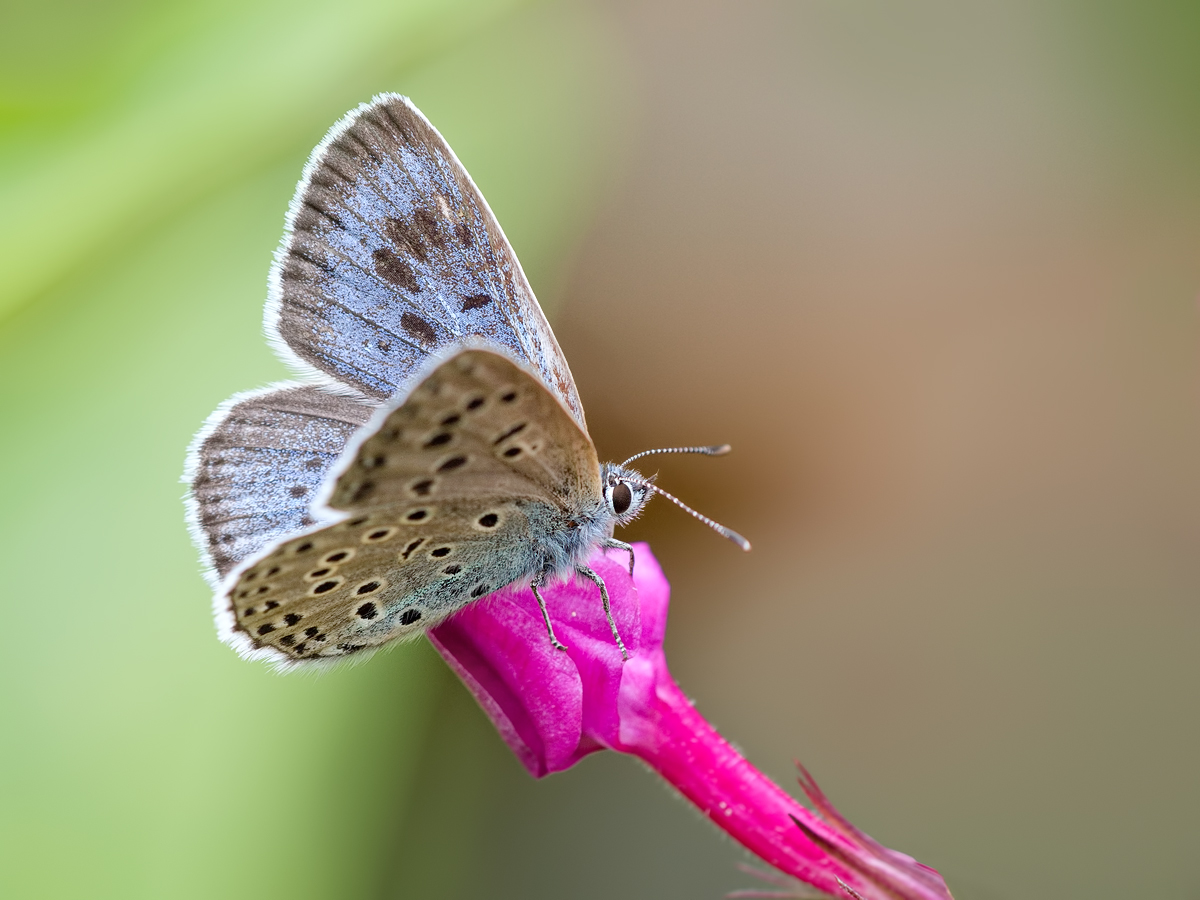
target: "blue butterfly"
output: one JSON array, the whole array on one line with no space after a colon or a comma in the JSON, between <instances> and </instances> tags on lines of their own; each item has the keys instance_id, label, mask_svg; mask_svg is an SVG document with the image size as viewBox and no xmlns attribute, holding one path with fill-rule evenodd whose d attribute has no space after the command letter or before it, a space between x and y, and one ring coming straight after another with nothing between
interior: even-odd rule
<instances>
[{"instance_id":1,"label":"blue butterfly","mask_svg":"<svg viewBox=\"0 0 1200 900\"><path fill-rule=\"evenodd\" d=\"M599 547L632 551L612 533L637 516L651 495L659 492L748 550L746 539L698 514L630 467L598 461L568 365L506 238L479 191L442 137L405 97L385 93L345 116L312 153L288 212L285 234L271 269L265 319L268 340L305 379L235 396L217 409L191 444L185 475L189 524L215 592L214 609L222 638L244 654L288 665L343 658L422 632L475 599L513 583L529 583L535 593L548 579L581 576L596 582L607 611L607 588L586 562ZM724 454L724 446L647 451ZM549 639L560 646L546 614Z\"/></svg>"}]
</instances>

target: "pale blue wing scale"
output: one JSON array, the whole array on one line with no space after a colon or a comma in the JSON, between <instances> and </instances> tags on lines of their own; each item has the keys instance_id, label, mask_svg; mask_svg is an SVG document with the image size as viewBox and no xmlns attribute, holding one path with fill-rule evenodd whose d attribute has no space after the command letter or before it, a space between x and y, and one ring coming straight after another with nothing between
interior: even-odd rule
<instances>
[{"instance_id":1,"label":"pale blue wing scale","mask_svg":"<svg viewBox=\"0 0 1200 900\"><path fill-rule=\"evenodd\" d=\"M380 401L393 395L429 357L450 344L486 339L531 365L586 433L581 403L566 362L509 244L481 194L441 136L405 97L383 94L342 119L313 153L289 211L285 236L272 270L266 326L278 349L291 362Z\"/></svg>"},{"instance_id":2,"label":"pale blue wing scale","mask_svg":"<svg viewBox=\"0 0 1200 900\"><path fill-rule=\"evenodd\" d=\"M291 383L236 396L220 406L192 443L184 478L189 487L187 499L189 526L214 583L242 562L283 538L316 524L310 509L324 479L355 431L372 416L373 408L361 401L316 386Z\"/></svg>"}]
</instances>

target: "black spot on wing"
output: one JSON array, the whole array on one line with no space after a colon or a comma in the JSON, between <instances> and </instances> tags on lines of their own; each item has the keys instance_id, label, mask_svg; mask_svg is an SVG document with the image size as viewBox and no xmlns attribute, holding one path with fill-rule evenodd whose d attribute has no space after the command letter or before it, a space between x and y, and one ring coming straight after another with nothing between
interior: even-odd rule
<instances>
[{"instance_id":1,"label":"black spot on wing","mask_svg":"<svg viewBox=\"0 0 1200 900\"><path fill-rule=\"evenodd\" d=\"M410 334L429 343L434 343L436 339L436 333L432 325L421 317L409 312L404 312L401 317L401 327Z\"/></svg>"},{"instance_id":2,"label":"black spot on wing","mask_svg":"<svg viewBox=\"0 0 1200 900\"><path fill-rule=\"evenodd\" d=\"M424 242L420 238L419 233L410 222L397 218L390 217L385 220L383 230L386 236L401 253L410 254L423 262L427 259L428 255Z\"/></svg>"},{"instance_id":3,"label":"black spot on wing","mask_svg":"<svg viewBox=\"0 0 1200 900\"><path fill-rule=\"evenodd\" d=\"M375 271L381 278L414 294L419 291L419 285L414 272L410 265L389 248L381 248L372 254Z\"/></svg>"},{"instance_id":4,"label":"black spot on wing","mask_svg":"<svg viewBox=\"0 0 1200 900\"><path fill-rule=\"evenodd\" d=\"M507 439L519 433L527 427L527 423L522 422L513 426L508 429L493 441L493 445L498 445Z\"/></svg>"},{"instance_id":5,"label":"black spot on wing","mask_svg":"<svg viewBox=\"0 0 1200 900\"><path fill-rule=\"evenodd\" d=\"M427 244L441 250L447 242L442 232L438 219L429 209L421 208L414 213L413 224Z\"/></svg>"},{"instance_id":6,"label":"black spot on wing","mask_svg":"<svg viewBox=\"0 0 1200 900\"><path fill-rule=\"evenodd\" d=\"M460 311L465 312L486 306L492 302L491 296L485 294L478 294L467 297L464 301Z\"/></svg>"}]
</instances>

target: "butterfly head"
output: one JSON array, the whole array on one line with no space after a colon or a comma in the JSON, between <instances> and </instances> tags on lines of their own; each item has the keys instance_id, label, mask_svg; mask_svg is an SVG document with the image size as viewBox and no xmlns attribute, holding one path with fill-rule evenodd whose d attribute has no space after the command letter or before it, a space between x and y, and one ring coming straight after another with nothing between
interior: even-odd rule
<instances>
[{"instance_id":1,"label":"butterfly head","mask_svg":"<svg viewBox=\"0 0 1200 900\"><path fill-rule=\"evenodd\" d=\"M602 474L604 499L615 526L625 526L638 517L642 511L652 492L650 481L639 473L622 465L607 463L603 465Z\"/></svg>"},{"instance_id":2,"label":"butterfly head","mask_svg":"<svg viewBox=\"0 0 1200 900\"><path fill-rule=\"evenodd\" d=\"M661 495L746 551L750 549L750 543L742 536L696 511L675 497L654 484L654 476L646 477L628 467L629 463L644 456L677 453L689 453L713 456L723 455L731 450L728 445L667 448L644 451L619 464L605 463L602 468L603 495L613 526L622 526L631 522L639 515L652 494Z\"/></svg>"}]
</instances>

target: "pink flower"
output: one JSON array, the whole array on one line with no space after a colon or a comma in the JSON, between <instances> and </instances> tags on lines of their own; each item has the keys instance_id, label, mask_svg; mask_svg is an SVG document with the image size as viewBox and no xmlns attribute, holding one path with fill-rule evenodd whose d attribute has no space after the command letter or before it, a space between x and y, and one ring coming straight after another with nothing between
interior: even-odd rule
<instances>
[{"instance_id":1,"label":"pink flower","mask_svg":"<svg viewBox=\"0 0 1200 900\"><path fill-rule=\"evenodd\" d=\"M613 615L630 655L625 662L614 642L595 587L589 582L556 584L542 589L556 632L567 652L551 647L535 598L527 588L502 591L467 608L429 633L433 644L470 689L512 750L535 777L566 769L588 754L604 748L638 756L743 846L780 871L828 893L865 900L951 900L941 875L907 856L883 847L842 819L805 771L801 785L816 809L807 809L753 767L702 718L671 678L663 650L670 587L646 544L637 544L635 578L628 576L624 554L596 555L589 563L608 585Z\"/></svg>"}]
</instances>

